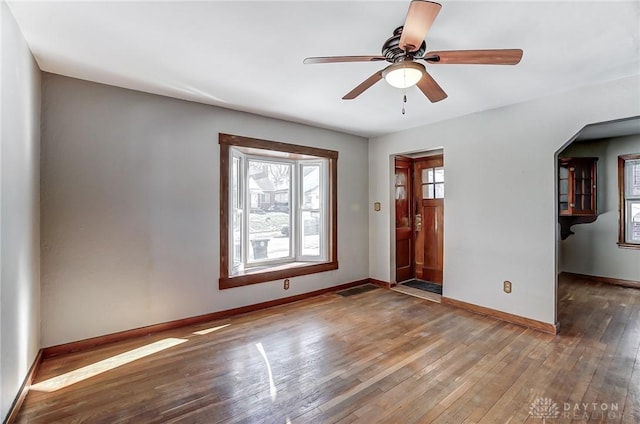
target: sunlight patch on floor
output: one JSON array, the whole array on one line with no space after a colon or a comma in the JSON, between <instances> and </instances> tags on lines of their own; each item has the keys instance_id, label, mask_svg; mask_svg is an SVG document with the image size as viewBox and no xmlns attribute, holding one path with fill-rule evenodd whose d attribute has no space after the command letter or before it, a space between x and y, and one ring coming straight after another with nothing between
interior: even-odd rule
<instances>
[{"instance_id":1,"label":"sunlight patch on floor","mask_svg":"<svg viewBox=\"0 0 640 424\"><path fill-rule=\"evenodd\" d=\"M277 390L273 378L272 372L268 358L264 349L261 342L260 342L255 345L261 354L266 364L267 369L269 378L270 393L272 401L275 401L277 396Z\"/></svg>"},{"instance_id":2,"label":"sunlight patch on floor","mask_svg":"<svg viewBox=\"0 0 640 424\"><path fill-rule=\"evenodd\" d=\"M192 334L201 335L205 335L227 327L231 324L226 324L224 325L218 326L193 332Z\"/></svg>"},{"instance_id":3,"label":"sunlight patch on floor","mask_svg":"<svg viewBox=\"0 0 640 424\"><path fill-rule=\"evenodd\" d=\"M186 342L186 339L171 338L168 338L107 358L103 360L49 379L30 386L30 390L49 392L55 391L103 373L142 358Z\"/></svg>"}]
</instances>

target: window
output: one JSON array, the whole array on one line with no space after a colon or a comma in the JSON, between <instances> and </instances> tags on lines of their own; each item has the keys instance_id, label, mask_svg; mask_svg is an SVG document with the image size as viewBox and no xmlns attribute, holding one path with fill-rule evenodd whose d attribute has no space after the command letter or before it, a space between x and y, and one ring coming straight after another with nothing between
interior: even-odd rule
<instances>
[{"instance_id":1,"label":"window","mask_svg":"<svg viewBox=\"0 0 640 424\"><path fill-rule=\"evenodd\" d=\"M618 245L622 247L636 248L640 248L640 154L618 156L619 204L619 215L620 219L619 226L619 240Z\"/></svg>"},{"instance_id":2,"label":"window","mask_svg":"<svg viewBox=\"0 0 640 424\"><path fill-rule=\"evenodd\" d=\"M221 157L220 220L220 288L223 289L325 271L338 268L337 257L337 152L333 151L224 134L219 135Z\"/></svg>"},{"instance_id":3,"label":"window","mask_svg":"<svg viewBox=\"0 0 640 424\"><path fill-rule=\"evenodd\" d=\"M440 199L444 198L444 167L436 167L434 168L426 168L422 169L422 199Z\"/></svg>"}]
</instances>

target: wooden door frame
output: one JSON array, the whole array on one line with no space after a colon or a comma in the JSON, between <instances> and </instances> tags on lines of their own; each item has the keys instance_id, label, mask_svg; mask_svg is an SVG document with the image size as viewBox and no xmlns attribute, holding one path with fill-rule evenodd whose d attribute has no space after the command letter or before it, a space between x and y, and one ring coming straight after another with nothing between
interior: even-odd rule
<instances>
[{"instance_id":1,"label":"wooden door frame","mask_svg":"<svg viewBox=\"0 0 640 424\"><path fill-rule=\"evenodd\" d=\"M396 242L396 227L395 196L395 172L396 158L411 159L412 161L427 158L433 156L441 156L444 163L444 149L441 147L413 153L399 153L390 155L390 175L389 182L390 208L390 215L389 219L391 240L390 264L390 285L394 286L398 284L396 272ZM444 286L445 279L444 266L444 238L443 241L443 264L442 285ZM415 272L415 257L413 260L414 274ZM414 181L416 176L412 176L412 185ZM445 222L446 215L442 217ZM446 183L446 175L445 177L445 185Z\"/></svg>"}]
</instances>

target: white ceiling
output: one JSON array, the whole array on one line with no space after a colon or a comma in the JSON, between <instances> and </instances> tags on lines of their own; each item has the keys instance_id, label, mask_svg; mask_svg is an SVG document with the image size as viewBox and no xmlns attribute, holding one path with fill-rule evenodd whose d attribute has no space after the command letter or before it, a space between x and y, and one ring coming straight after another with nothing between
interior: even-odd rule
<instances>
[{"instance_id":1,"label":"white ceiling","mask_svg":"<svg viewBox=\"0 0 640 424\"><path fill-rule=\"evenodd\" d=\"M381 81L353 101L343 101L342 96L383 66L386 62L303 65L302 60L308 56L380 54L382 44L404 20L409 1L391 1L219 1L105 2L13 1L8 3L41 69L48 72L325 127L364 136L379 135L615 79L640 74L640 1L495 1L442 1L443 7L427 37L427 50L522 48L525 53L519 66L456 65L425 65L450 97L432 105L415 86L409 90L406 116L401 114L403 92Z\"/></svg>"},{"instance_id":2,"label":"white ceiling","mask_svg":"<svg viewBox=\"0 0 640 424\"><path fill-rule=\"evenodd\" d=\"M584 141L601 139L606 138L621 137L640 134L640 117L632 117L599 123L595 123L585 126L579 133L575 139L575 141Z\"/></svg>"}]
</instances>

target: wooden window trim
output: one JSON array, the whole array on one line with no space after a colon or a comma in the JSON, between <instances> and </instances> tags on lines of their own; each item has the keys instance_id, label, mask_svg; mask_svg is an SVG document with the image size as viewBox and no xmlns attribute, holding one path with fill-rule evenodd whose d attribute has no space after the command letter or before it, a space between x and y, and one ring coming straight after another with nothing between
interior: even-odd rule
<instances>
[{"instance_id":1,"label":"wooden window trim","mask_svg":"<svg viewBox=\"0 0 640 424\"><path fill-rule=\"evenodd\" d=\"M618 156L618 190L619 195L618 208L619 223L618 230L618 247L628 249L640 249L640 244L632 243L625 242L626 237L625 233L626 218L625 195L625 185L624 165L626 160L636 160L640 159L640 154L629 154L627 155L622 155Z\"/></svg>"},{"instance_id":2,"label":"wooden window trim","mask_svg":"<svg viewBox=\"0 0 640 424\"><path fill-rule=\"evenodd\" d=\"M220 252L220 268L219 289L226 289L316 273L338 269L337 240L337 167L338 151L323 149L220 133L219 137L220 151ZM308 263L294 262L272 267L264 271L248 272L241 275L229 277L229 155L232 146L261 149L288 153L293 159L297 155L309 155L328 159L329 188L329 208L328 261Z\"/></svg>"}]
</instances>

